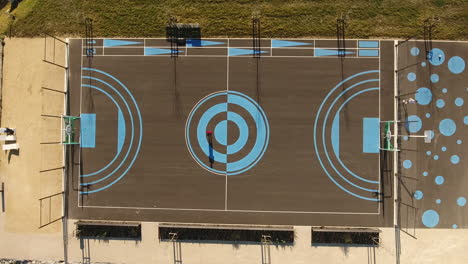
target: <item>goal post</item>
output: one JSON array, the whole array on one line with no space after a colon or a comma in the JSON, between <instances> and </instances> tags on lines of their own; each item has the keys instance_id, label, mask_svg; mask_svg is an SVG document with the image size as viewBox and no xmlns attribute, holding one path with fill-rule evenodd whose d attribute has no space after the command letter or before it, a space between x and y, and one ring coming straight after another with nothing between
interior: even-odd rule
<instances>
[{"instance_id":1,"label":"goal post","mask_svg":"<svg viewBox=\"0 0 468 264\"><path fill-rule=\"evenodd\" d=\"M80 117L74 116L62 116L62 138L61 143L65 145L79 144L79 137L76 135L79 134L75 131L77 127L77 123L80 119Z\"/></svg>"}]
</instances>

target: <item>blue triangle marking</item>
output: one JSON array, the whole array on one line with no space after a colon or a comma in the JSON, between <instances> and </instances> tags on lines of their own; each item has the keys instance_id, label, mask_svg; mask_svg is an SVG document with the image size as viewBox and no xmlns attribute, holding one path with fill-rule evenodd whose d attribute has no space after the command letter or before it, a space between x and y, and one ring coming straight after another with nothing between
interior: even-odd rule
<instances>
[{"instance_id":1,"label":"blue triangle marking","mask_svg":"<svg viewBox=\"0 0 468 264\"><path fill-rule=\"evenodd\" d=\"M260 52L248 49L230 48L229 47L228 56L229 56L250 55L256 53L267 53L267 51L260 51Z\"/></svg>"},{"instance_id":2,"label":"blue triangle marking","mask_svg":"<svg viewBox=\"0 0 468 264\"><path fill-rule=\"evenodd\" d=\"M311 43L307 43L292 41L279 40L273 39L271 44L273 48L284 47L302 46L305 45L312 45Z\"/></svg>"},{"instance_id":3,"label":"blue triangle marking","mask_svg":"<svg viewBox=\"0 0 468 264\"><path fill-rule=\"evenodd\" d=\"M209 46L225 44L225 42L208 41L204 40L196 39L188 39L186 42L187 47L196 47Z\"/></svg>"},{"instance_id":4,"label":"blue triangle marking","mask_svg":"<svg viewBox=\"0 0 468 264\"><path fill-rule=\"evenodd\" d=\"M171 50L169 49L153 48L149 47L145 47L144 54L146 56L151 55L155 55L170 54L171 52ZM184 52L179 50L178 52Z\"/></svg>"},{"instance_id":5,"label":"blue triangle marking","mask_svg":"<svg viewBox=\"0 0 468 264\"><path fill-rule=\"evenodd\" d=\"M108 47L121 46L129 45L142 44L142 42L129 41L121 40L108 39L104 39L104 47Z\"/></svg>"},{"instance_id":6,"label":"blue triangle marking","mask_svg":"<svg viewBox=\"0 0 468 264\"><path fill-rule=\"evenodd\" d=\"M322 49L318 48L316 49L315 50L315 56L336 56L340 54L343 54L343 51L336 50ZM354 54L355 52L348 51L344 51L344 54Z\"/></svg>"}]
</instances>

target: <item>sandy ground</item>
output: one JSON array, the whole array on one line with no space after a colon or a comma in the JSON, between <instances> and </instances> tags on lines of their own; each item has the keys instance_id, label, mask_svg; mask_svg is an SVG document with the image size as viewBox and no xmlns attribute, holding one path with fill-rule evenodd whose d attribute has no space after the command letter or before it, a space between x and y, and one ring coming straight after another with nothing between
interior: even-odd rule
<instances>
[{"instance_id":1,"label":"sandy ground","mask_svg":"<svg viewBox=\"0 0 468 264\"><path fill-rule=\"evenodd\" d=\"M5 48L3 92L3 112L0 126L16 127L20 152L0 152L0 182L5 182L5 212L0 211L0 258L55 260L63 259L63 255L61 221L39 228L41 222L61 216L61 197L45 203L42 208L43 218L41 221L41 211L39 198L62 191L62 172L59 168L63 165L61 145L43 143L60 141L60 119L40 115L60 115L63 111L63 94L44 90L41 86L60 90L64 89L64 69L43 63L44 39L7 39ZM158 223L142 223L142 241L113 240L109 241L77 239L72 228L76 220L68 220L69 258L73 262L86 260L119 263L174 263L174 244L158 241ZM381 246L376 248L358 247L321 247L310 245L311 229L304 226L295 228L296 235L294 247L271 247L270 263L395 263L395 231L391 228L383 228L381 235ZM401 263L468 263L468 229L423 229L416 231L417 240L401 233ZM236 247L230 244L202 243L180 243L181 263L262 263L261 245L244 245ZM63 58L63 50L57 52L57 58Z\"/></svg>"},{"instance_id":2,"label":"sandy ground","mask_svg":"<svg viewBox=\"0 0 468 264\"><path fill-rule=\"evenodd\" d=\"M40 87L47 87L63 91L65 82L64 69L43 62L44 56L44 39L5 39L3 82L3 108L1 122L1 126L16 128L17 134L17 142L20 147L19 151L3 151L0 155L0 181L5 182L5 212L0 214L0 231L18 233L58 233L62 230L60 220L39 230L39 226L61 217L62 213L62 196L58 195L43 201L41 206L40 198L62 192L62 170L57 168L63 167L63 159L62 144L42 144L60 141L61 127L60 115L64 112L64 94L45 90ZM52 40L48 40L47 59L54 59L57 64L65 65L65 46L56 43L54 56ZM56 115L60 117L45 117L41 115Z\"/></svg>"}]
</instances>

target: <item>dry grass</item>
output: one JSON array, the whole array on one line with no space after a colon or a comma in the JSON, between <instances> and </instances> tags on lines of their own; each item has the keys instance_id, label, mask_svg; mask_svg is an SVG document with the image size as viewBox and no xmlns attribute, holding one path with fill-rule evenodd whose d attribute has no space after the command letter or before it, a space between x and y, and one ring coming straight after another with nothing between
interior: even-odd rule
<instances>
[{"instance_id":1,"label":"dry grass","mask_svg":"<svg viewBox=\"0 0 468 264\"><path fill-rule=\"evenodd\" d=\"M335 37L336 19L344 12L349 14L349 23L346 35L351 38L385 37L392 38L403 38L415 35L422 36L422 26L425 19L436 16L440 18L434 37L438 39L468 39L468 5L466 0L301 0L272 0L258 1L236 0L138 0L101 0L97 1L85 0L23 0L15 13L18 17L14 24L14 36L37 36L44 32L60 35L84 36L84 17L91 17L94 21L95 36L110 37L122 36L129 37L160 37L165 35L164 28L170 15L177 17L179 21L184 23L197 22L201 25L203 37L227 36L232 37L248 37L250 33L250 19L253 11L261 11L263 37ZM0 32L6 29L0 26ZM5 25L1 19L0 24Z\"/></svg>"}]
</instances>

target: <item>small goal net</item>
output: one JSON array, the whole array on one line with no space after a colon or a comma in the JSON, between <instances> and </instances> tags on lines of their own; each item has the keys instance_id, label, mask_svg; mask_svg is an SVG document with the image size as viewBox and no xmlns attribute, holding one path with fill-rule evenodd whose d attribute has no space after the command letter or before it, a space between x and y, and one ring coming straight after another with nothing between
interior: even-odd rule
<instances>
[{"instance_id":1,"label":"small goal net","mask_svg":"<svg viewBox=\"0 0 468 264\"><path fill-rule=\"evenodd\" d=\"M61 139L62 144L68 145L73 144L79 144L79 136L76 130L77 128L77 122L79 122L80 118L81 117L73 116L62 116L62 141Z\"/></svg>"}]
</instances>

